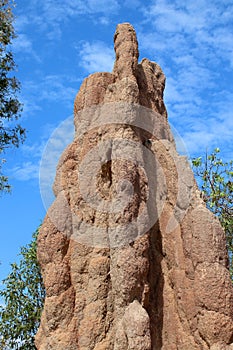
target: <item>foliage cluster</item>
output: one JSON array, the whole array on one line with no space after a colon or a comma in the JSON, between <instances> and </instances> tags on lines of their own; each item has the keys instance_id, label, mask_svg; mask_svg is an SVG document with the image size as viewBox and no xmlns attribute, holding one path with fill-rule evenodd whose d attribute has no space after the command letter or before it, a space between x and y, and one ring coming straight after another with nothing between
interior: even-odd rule
<instances>
[{"instance_id":1,"label":"foliage cluster","mask_svg":"<svg viewBox=\"0 0 233 350\"><path fill-rule=\"evenodd\" d=\"M30 244L22 248L20 253L21 257L20 262L11 264L11 272L3 282L4 287L0 292L0 297L4 304L0 308L0 349L3 350L13 349L18 350L35 350L34 340L34 336L38 330L42 308L45 296L45 292L39 267L36 256L36 249L37 245L36 241L38 233L38 229L33 235L33 238Z\"/></svg>"},{"instance_id":2,"label":"foliage cluster","mask_svg":"<svg viewBox=\"0 0 233 350\"><path fill-rule=\"evenodd\" d=\"M194 172L200 187L204 201L205 201L207 206L219 219L225 231L226 235L227 247L229 255L231 276L233 277L233 201L233 160L224 163L220 156L220 149L216 148L210 155L206 153L205 157L199 157L192 160Z\"/></svg>"},{"instance_id":3,"label":"foliage cluster","mask_svg":"<svg viewBox=\"0 0 233 350\"><path fill-rule=\"evenodd\" d=\"M17 97L17 93L19 92L20 86L19 82L13 74L13 72L16 68L11 47L12 41L15 37L15 33L13 25L14 17L12 11L14 4L11 0L0 0L0 156L1 158L6 149L10 147L18 147L25 140L25 130L16 122L21 115L22 107ZM0 192L10 192L10 186L8 182L8 178L2 173L2 166L6 159L0 158Z\"/></svg>"}]
</instances>

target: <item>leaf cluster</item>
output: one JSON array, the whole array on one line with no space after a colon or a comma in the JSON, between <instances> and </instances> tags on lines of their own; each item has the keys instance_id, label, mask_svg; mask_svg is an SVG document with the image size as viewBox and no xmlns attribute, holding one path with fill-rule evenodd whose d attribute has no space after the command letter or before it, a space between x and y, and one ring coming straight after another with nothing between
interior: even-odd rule
<instances>
[{"instance_id":1,"label":"leaf cluster","mask_svg":"<svg viewBox=\"0 0 233 350\"><path fill-rule=\"evenodd\" d=\"M25 129L21 127L21 125L16 122L21 115L22 110L22 106L18 99L17 95L20 89L20 83L13 74L13 72L16 68L11 47L12 41L15 37L15 33L13 25L14 15L13 17L12 8L14 5L13 1L9 0L0 0L0 153L2 154L8 147L18 147L25 139ZM0 163L0 192L10 190L7 177L2 174L2 160Z\"/></svg>"},{"instance_id":2,"label":"leaf cluster","mask_svg":"<svg viewBox=\"0 0 233 350\"><path fill-rule=\"evenodd\" d=\"M45 296L45 292L39 267L36 256L36 249L37 245L36 241L38 233L38 229L33 235L33 238L30 244L21 248L20 254L21 258L20 262L11 264L11 272L3 282L3 288L0 292L0 296L4 304L0 308L0 349L5 350L9 349L22 350L35 350L34 337L38 329L40 320L41 313Z\"/></svg>"},{"instance_id":3,"label":"leaf cluster","mask_svg":"<svg viewBox=\"0 0 233 350\"><path fill-rule=\"evenodd\" d=\"M233 258L233 160L226 162L223 161L220 156L220 149L216 148L211 154L206 153L205 157L199 157L192 160L193 169L202 192L202 196L207 206L219 219L226 233L227 245L230 261L231 274L233 275L232 256Z\"/></svg>"}]
</instances>

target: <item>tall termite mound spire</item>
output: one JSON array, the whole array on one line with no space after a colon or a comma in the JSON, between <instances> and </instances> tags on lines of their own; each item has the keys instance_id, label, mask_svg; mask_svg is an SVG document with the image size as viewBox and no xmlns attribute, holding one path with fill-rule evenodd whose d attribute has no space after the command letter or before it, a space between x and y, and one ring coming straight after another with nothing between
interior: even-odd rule
<instances>
[{"instance_id":1,"label":"tall termite mound spire","mask_svg":"<svg viewBox=\"0 0 233 350\"><path fill-rule=\"evenodd\" d=\"M138 46L135 31L129 23L119 24L114 37L116 56L113 73L95 73L85 79L76 97L74 107L75 138L62 155L58 165L54 185L55 201L48 211L38 237L38 259L41 266L46 292L46 298L40 327L36 337L37 350L201 350L233 350L233 290L227 267L228 263L224 233L218 221L205 206L201 199L190 168L185 158L178 155L168 122L163 97L165 78L161 68L155 63L144 58L138 65Z\"/></svg>"}]
</instances>

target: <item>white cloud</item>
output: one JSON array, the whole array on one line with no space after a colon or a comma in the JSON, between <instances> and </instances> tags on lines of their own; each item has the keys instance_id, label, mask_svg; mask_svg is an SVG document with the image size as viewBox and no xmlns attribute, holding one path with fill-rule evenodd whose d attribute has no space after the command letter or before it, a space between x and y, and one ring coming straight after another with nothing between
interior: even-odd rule
<instances>
[{"instance_id":1,"label":"white cloud","mask_svg":"<svg viewBox=\"0 0 233 350\"><path fill-rule=\"evenodd\" d=\"M55 101L59 101L61 103L66 103L72 100L72 103L74 98L74 97L77 92L76 89L66 85L68 79L66 78L62 75L61 76L57 75L48 75L41 81L41 85L42 86L38 87L41 93L38 97L41 100Z\"/></svg>"},{"instance_id":2,"label":"white cloud","mask_svg":"<svg viewBox=\"0 0 233 350\"><path fill-rule=\"evenodd\" d=\"M157 36L164 39L167 47L170 51L174 49L179 49L180 54L188 53L191 45L193 50L198 49L197 53L201 58L202 54L202 47L206 53L206 45L209 45L208 49L214 50L216 55L223 56L231 62L232 58L232 36L233 36L231 23L233 18L230 14L233 9L232 1L225 4L222 4L217 1L198 0L194 2L186 2L163 0L158 0L144 10L148 22L152 23L158 32ZM183 45L180 44L183 40Z\"/></svg>"},{"instance_id":3,"label":"white cloud","mask_svg":"<svg viewBox=\"0 0 233 350\"><path fill-rule=\"evenodd\" d=\"M41 61L39 57L33 48L32 43L27 34L19 33L16 38L17 39L14 39L12 47L13 47L13 51L16 53L21 53L21 57L26 58L26 56L25 54L32 56L35 60L39 62Z\"/></svg>"},{"instance_id":4,"label":"white cloud","mask_svg":"<svg viewBox=\"0 0 233 350\"><path fill-rule=\"evenodd\" d=\"M108 25L109 23L110 22L108 17L102 16L104 17L100 17L98 20L100 24L104 25Z\"/></svg>"},{"instance_id":5,"label":"white cloud","mask_svg":"<svg viewBox=\"0 0 233 350\"><path fill-rule=\"evenodd\" d=\"M21 153L22 151L25 157L36 158L41 158L41 156L45 147L46 143L46 141L44 137L41 137L43 138L39 141L32 144L30 144L24 143L21 147Z\"/></svg>"},{"instance_id":6,"label":"white cloud","mask_svg":"<svg viewBox=\"0 0 233 350\"><path fill-rule=\"evenodd\" d=\"M25 142L21 147L21 153L22 157L20 158L23 160L17 160L15 166L10 169L9 168L9 173L10 177L14 178L20 181L38 180L39 174L39 165L43 150L46 144L46 139L42 136L41 140L38 141L33 144Z\"/></svg>"},{"instance_id":7,"label":"white cloud","mask_svg":"<svg viewBox=\"0 0 233 350\"><path fill-rule=\"evenodd\" d=\"M42 135L40 140L32 144L28 144L27 142L21 146L21 152L22 152L24 161L17 164L9 170L10 176L20 181L24 181L35 180L40 181L40 184L42 197L49 198L53 198L52 186L59 158L67 145L73 140L74 134L73 116L70 116L57 126L51 125L45 125L46 132Z\"/></svg>"},{"instance_id":8,"label":"white cloud","mask_svg":"<svg viewBox=\"0 0 233 350\"><path fill-rule=\"evenodd\" d=\"M114 58L114 52L113 47L109 47L103 42L98 41L98 42L91 43L87 42L82 42L80 46L82 47L79 51L80 59L81 59L80 64L88 73L99 72L104 71L111 72L113 68Z\"/></svg>"},{"instance_id":9,"label":"white cloud","mask_svg":"<svg viewBox=\"0 0 233 350\"><path fill-rule=\"evenodd\" d=\"M71 143L74 137L74 132L73 115L62 122L59 126L55 128L48 141L43 151L40 164L40 179L39 177L40 185L40 190L43 202L46 209L48 209L52 202L54 198L52 187L56 171L56 168L60 157L66 146Z\"/></svg>"},{"instance_id":10,"label":"white cloud","mask_svg":"<svg viewBox=\"0 0 233 350\"><path fill-rule=\"evenodd\" d=\"M80 82L72 77L65 75L50 75L52 74L44 76L37 76L37 78L33 80L29 80L24 82L22 86L22 94L24 106L24 113L31 113L38 110L42 110L42 102L56 102L61 105L66 106L72 111L74 98L76 94ZM74 82L77 87L74 89Z\"/></svg>"},{"instance_id":11,"label":"white cloud","mask_svg":"<svg viewBox=\"0 0 233 350\"><path fill-rule=\"evenodd\" d=\"M23 118L31 117L35 112L44 110L45 102L50 103L55 103L64 107L65 106L72 111L74 98L78 87L74 88L70 86L78 83L77 79L70 76L60 75L48 75L46 76L38 76L37 79L28 81L22 85L22 101L24 105ZM51 135L57 127L57 125L45 124L43 127L40 138L39 136L36 142L35 140L30 141L30 135L23 145L20 148L22 157L17 159L15 165L9 169L9 176L20 181L39 180L39 171L41 158L47 142ZM49 175L54 174L58 159L66 145L70 140L70 133L67 128L63 128L63 135L57 133L56 150L59 150L51 155L54 159L53 163L54 167L53 172L50 172L51 168L47 169ZM72 119L71 128L73 131L73 121ZM61 148L58 149L58 143ZM51 187L52 181L49 182Z\"/></svg>"},{"instance_id":12,"label":"white cloud","mask_svg":"<svg viewBox=\"0 0 233 350\"><path fill-rule=\"evenodd\" d=\"M17 15L17 18L16 16L14 26L17 33L18 33L25 29L25 28L29 23L29 19L27 15L25 14L20 14L22 15Z\"/></svg>"},{"instance_id":13,"label":"white cloud","mask_svg":"<svg viewBox=\"0 0 233 350\"><path fill-rule=\"evenodd\" d=\"M202 28L205 23L202 16L198 15L199 16L194 16L196 12L191 15L187 8L186 9L184 5L182 8L174 2L170 3L169 1L160 0L150 7L148 14L157 18L156 22L156 26L160 28L161 31L168 32L175 32L184 30L187 32L193 31L194 27L196 30Z\"/></svg>"},{"instance_id":14,"label":"white cloud","mask_svg":"<svg viewBox=\"0 0 233 350\"><path fill-rule=\"evenodd\" d=\"M31 0L29 4L25 10L27 14L25 18L20 20L19 27L28 24L34 23L39 30L47 32L48 39L52 40L60 36L62 32L62 25L69 20L74 20L84 15L89 16L93 16L93 20L97 22L99 16L99 23L106 24L107 18L112 16L114 14L118 13L120 6L117 0L80 0L76 1L70 0L62 1L64 0L49 0L45 1L35 0ZM21 19L25 14L20 14Z\"/></svg>"},{"instance_id":15,"label":"white cloud","mask_svg":"<svg viewBox=\"0 0 233 350\"><path fill-rule=\"evenodd\" d=\"M32 44L28 37L24 34L19 34L15 40L13 44L13 48L15 52L25 51L28 52L28 51L31 52L32 50Z\"/></svg>"},{"instance_id":16,"label":"white cloud","mask_svg":"<svg viewBox=\"0 0 233 350\"><path fill-rule=\"evenodd\" d=\"M124 2L124 6L127 8L133 8L131 9L140 8L138 7L142 8L142 2L141 4L140 0L125 0Z\"/></svg>"},{"instance_id":17,"label":"white cloud","mask_svg":"<svg viewBox=\"0 0 233 350\"><path fill-rule=\"evenodd\" d=\"M38 179L38 164L36 164L32 162L25 162L19 166L14 166L16 167L12 168L10 172L15 179L22 181L26 181L34 179Z\"/></svg>"},{"instance_id":18,"label":"white cloud","mask_svg":"<svg viewBox=\"0 0 233 350\"><path fill-rule=\"evenodd\" d=\"M233 93L228 95L226 99L220 102L216 101L210 106L210 113L203 113L202 117L198 119L197 115L185 117L179 123L179 121L175 124L178 129L190 154L194 155L203 154L207 148L210 151L216 147L220 148L222 152L221 153L227 157L232 159L232 138L233 120L232 116L233 104Z\"/></svg>"},{"instance_id":19,"label":"white cloud","mask_svg":"<svg viewBox=\"0 0 233 350\"><path fill-rule=\"evenodd\" d=\"M139 36L139 41L143 52L149 53L162 67L165 72L167 79L165 94L165 100L168 110L169 118L178 130L188 147L190 153L205 152L206 147L210 148L218 146L232 151L232 126L233 91L231 83L233 60L233 36L232 17L233 5L230 0L226 0L222 2L216 1L198 0L194 2L189 2L174 0L153 0L151 5L144 7L145 23ZM153 26L154 30L149 26Z\"/></svg>"},{"instance_id":20,"label":"white cloud","mask_svg":"<svg viewBox=\"0 0 233 350\"><path fill-rule=\"evenodd\" d=\"M144 12L144 21L135 20L140 30L138 36L140 53L158 62L165 72L167 79L165 98L171 120L189 143L190 152L198 150L205 144L212 144L221 137L226 142L230 142L229 129L231 125L228 111L223 112L223 104L232 109L232 104L227 100L223 81L227 79L222 76L233 68L233 40L232 19L233 5L231 0L215 1L209 2L205 0L190 1L170 0L153 0L147 3L137 0L131 0L127 3L114 0L90 0L74 2L73 0L62 1L48 0L44 3L37 0L30 0L31 8L26 18L22 17L18 27L22 28L29 23L28 18L42 30L47 30L51 39L55 35L61 33L61 24L70 19L75 20L84 14L88 19L92 17L94 23L100 23L107 26L110 22L112 14L117 14L121 6L135 8L140 6L137 12ZM37 80L37 84L29 81L27 88L39 103L43 101L59 101L64 104L72 104L76 89L72 89L72 84L67 83L66 77L48 75ZM79 65L89 73L100 71L112 71L114 59L114 50L103 41L94 42L84 41L79 43L78 51L79 57ZM31 49L30 42L25 41L22 45L27 50ZM233 94L232 88L228 84L227 89ZM192 134L194 142L190 141Z\"/></svg>"},{"instance_id":21,"label":"white cloud","mask_svg":"<svg viewBox=\"0 0 233 350\"><path fill-rule=\"evenodd\" d=\"M81 4L86 4L86 9L83 5L83 10L88 13L97 13L101 12L102 13L109 14L118 12L119 8L119 4L117 0L90 0L81 2L83 3Z\"/></svg>"}]
</instances>

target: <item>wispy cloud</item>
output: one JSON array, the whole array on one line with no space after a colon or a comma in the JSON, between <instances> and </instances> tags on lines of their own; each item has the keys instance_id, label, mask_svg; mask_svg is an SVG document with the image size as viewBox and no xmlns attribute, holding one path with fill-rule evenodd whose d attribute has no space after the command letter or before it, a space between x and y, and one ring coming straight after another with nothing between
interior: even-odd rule
<instances>
[{"instance_id":1,"label":"wispy cloud","mask_svg":"<svg viewBox=\"0 0 233 350\"><path fill-rule=\"evenodd\" d=\"M169 114L170 120L178 130L184 139L191 154L205 151L205 147L228 145L232 140L232 121L232 103L233 89L228 76L230 71L232 77L233 41L233 34L232 17L233 5L230 0L222 2L215 0L210 3L205 0L198 0L194 2L185 2L165 0L151 1L151 5L144 7L145 22L139 36L139 40L143 52L149 52L162 67L167 77L167 84L165 92L165 99Z\"/></svg>"},{"instance_id":2,"label":"wispy cloud","mask_svg":"<svg viewBox=\"0 0 233 350\"><path fill-rule=\"evenodd\" d=\"M24 59L28 57L29 58L32 56L36 61L41 62L40 58L39 57L36 53L34 49L31 41L28 36L28 35L20 33L13 42L13 45L12 45L14 53L21 53L21 57L25 58Z\"/></svg>"},{"instance_id":3,"label":"wispy cloud","mask_svg":"<svg viewBox=\"0 0 233 350\"><path fill-rule=\"evenodd\" d=\"M64 1L60 0L49 0L45 1L35 0L31 0L27 7L26 19L25 14L21 14L22 18L19 24L19 27L28 24L34 23L40 31L46 31L48 39L53 39L61 35L62 31L62 25L67 21L76 19L83 15L90 16L96 16L92 18L96 23L99 19L99 23L105 24L112 15L118 13L120 6L118 0L81 0L77 1L69 0Z\"/></svg>"},{"instance_id":4,"label":"wispy cloud","mask_svg":"<svg viewBox=\"0 0 233 350\"><path fill-rule=\"evenodd\" d=\"M139 0L121 1L115 0L82 0L76 3L71 0L64 1L60 0L50 0L43 2L36 0L31 0L28 6L27 14L20 14L18 28L22 30L32 23L36 25L39 31L45 31L47 37L51 39L62 34L62 27L69 19L76 20L83 16L87 19L93 19L93 23L100 23L105 26L109 24L113 15L117 15L120 10L128 11L129 7L138 9L138 13L144 13L143 21L136 21L139 30L138 37L141 56L146 56L158 62L165 72L167 79L165 98L170 120L184 138L188 145L190 153L201 151L202 146L214 144L218 139L222 143L230 142L231 112L232 104L228 97L233 95L232 81L233 53L233 29L232 22L233 4L231 0L217 1L198 0L194 2L175 0L152 0L146 3ZM72 107L74 95L78 91L68 81L65 76L58 76L50 74L44 77L38 77L36 84L34 79L27 82L27 90L38 104L35 108L41 108L42 101L57 101ZM100 71L112 71L114 59L114 49L103 41L92 41L88 39L78 43L79 66L89 73ZM28 37L22 35L22 42L17 45L29 53L33 48ZM28 92L25 99L30 101ZM230 109L225 111L224 106Z\"/></svg>"},{"instance_id":5,"label":"wispy cloud","mask_svg":"<svg viewBox=\"0 0 233 350\"><path fill-rule=\"evenodd\" d=\"M73 116L66 119L55 128L50 136L48 141L44 149L41 157L40 166L40 179L39 177L40 185L40 189L43 202L46 209L48 209L52 202L54 198L52 187L56 171L56 167L59 159L62 153L67 145L72 142L74 135L74 131Z\"/></svg>"},{"instance_id":6,"label":"wispy cloud","mask_svg":"<svg viewBox=\"0 0 233 350\"><path fill-rule=\"evenodd\" d=\"M120 6L118 1L116 0L88 0L86 1L80 1L80 5L82 2L82 8L83 12L90 13L100 13L109 14L118 12Z\"/></svg>"},{"instance_id":7,"label":"wispy cloud","mask_svg":"<svg viewBox=\"0 0 233 350\"><path fill-rule=\"evenodd\" d=\"M49 74L45 76L38 75L36 79L24 81L24 83L22 86L22 98L24 105L24 113L26 116L29 112L31 114L34 112L43 108L43 102L57 102L58 105L65 106L72 110L74 98L77 92L78 87L80 82L76 79L67 75L55 75Z\"/></svg>"},{"instance_id":8,"label":"wispy cloud","mask_svg":"<svg viewBox=\"0 0 233 350\"><path fill-rule=\"evenodd\" d=\"M80 54L80 66L81 66L89 73L105 71L107 71L111 72L113 67L114 59L114 51L112 47L108 47L104 42L99 41L97 42L90 43L88 42L84 42L80 43L79 56Z\"/></svg>"},{"instance_id":9,"label":"wispy cloud","mask_svg":"<svg viewBox=\"0 0 233 350\"><path fill-rule=\"evenodd\" d=\"M125 0L123 3L123 5L127 8L133 8L131 9L140 8L138 7L142 8L143 7L141 2L139 1L141 0Z\"/></svg>"},{"instance_id":10,"label":"wispy cloud","mask_svg":"<svg viewBox=\"0 0 233 350\"><path fill-rule=\"evenodd\" d=\"M38 90L42 92L38 95L39 100L58 101L61 103L70 103L71 100L73 104L73 100L76 93L76 89L70 86L69 85L69 78L64 76L65 75L47 75L47 76L43 78L41 82L39 82L39 86L36 87L36 90Z\"/></svg>"},{"instance_id":11,"label":"wispy cloud","mask_svg":"<svg viewBox=\"0 0 233 350\"><path fill-rule=\"evenodd\" d=\"M32 162L25 162L19 166L16 166L10 170L11 173L14 178L21 181L26 181L34 179L38 179L38 172L39 174L38 164L36 164Z\"/></svg>"},{"instance_id":12,"label":"wispy cloud","mask_svg":"<svg viewBox=\"0 0 233 350\"><path fill-rule=\"evenodd\" d=\"M65 148L73 139L74 133L73 116L70 116L57 126L53 125L45 125L46 132L42 134L41 139L34 143L26 143L20 147L24 161L17 164L9 170L10 176L20 181L24 181L33 180L40 181L41 192L43 197L53 199L52 186L54 179L57 164L60 157Z\"/></svg>"},{"instance_id":13,"label":"wispy cloud","mask_svg":"<svg viewBox=\"0 0 233 350\"><path fill-rule=\"evenodd\" d=\"M21 158L16 160L15 165L8 170L10 177L15 179L19 181L23 181L36 180L38 184L40 160L42 156L44 149L46 145L48 136L42 135L40 139L34 143L26 141L21 147Z\"/></svg>"}]
</instances>

